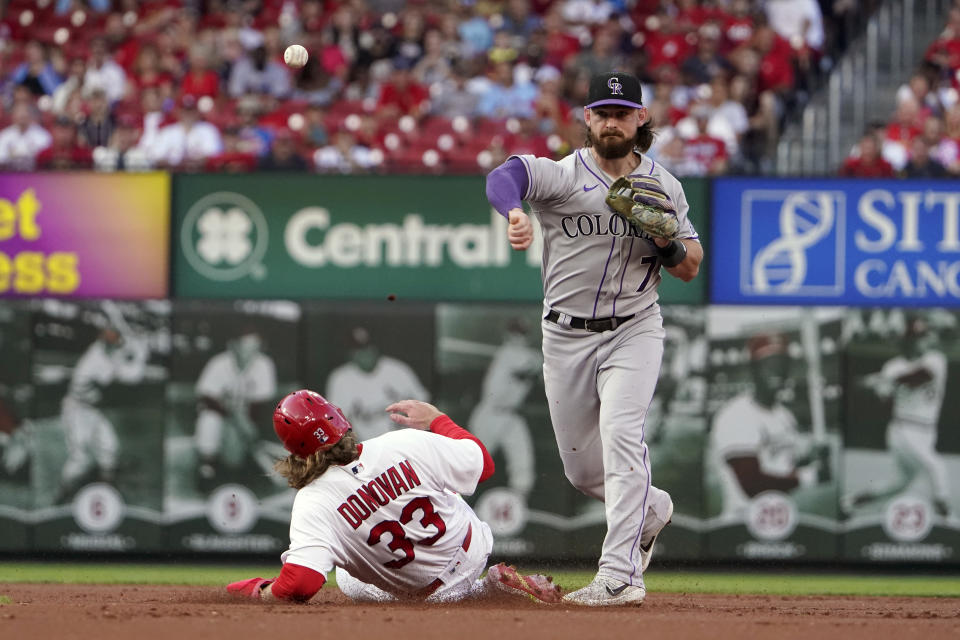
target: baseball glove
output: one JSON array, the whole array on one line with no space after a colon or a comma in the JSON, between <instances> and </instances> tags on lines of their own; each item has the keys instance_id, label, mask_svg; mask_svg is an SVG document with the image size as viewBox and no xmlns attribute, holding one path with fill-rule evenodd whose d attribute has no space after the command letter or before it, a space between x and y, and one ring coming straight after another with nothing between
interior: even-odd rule
<instances>
[{"instance_id":1,"label":"baseball glove","mask_svg":"<svg viewBox=\"0 0 960 640\"><path fill-rule=\"evenodd\" d=\"M641 231L650 236L672 241L677 237L679 230L679 221L673 204L657 178L650 176L638 176L630 178L620 177L610 186L605 200L611 209L621 214L636 230Z\"/></svg>"}]
</instances>

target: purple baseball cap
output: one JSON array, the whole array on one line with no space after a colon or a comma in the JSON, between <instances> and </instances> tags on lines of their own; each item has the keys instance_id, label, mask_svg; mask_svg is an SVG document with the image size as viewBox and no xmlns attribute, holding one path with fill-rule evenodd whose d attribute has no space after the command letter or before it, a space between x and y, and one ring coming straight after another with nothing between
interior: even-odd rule
<instances>
[{"instance_id":1,"label":"purple baseball cap","mask_svg":"<svg viewBox=\"0 0 960 640\"><path fill-rule=\"evenodd\" d=\"M642 108L641 84L637 77L629 73L616 71L596 74L591 77L588 96L587 108L593 108L605 105L615 105L633 108Z\"/></svg>"}]
</instances>

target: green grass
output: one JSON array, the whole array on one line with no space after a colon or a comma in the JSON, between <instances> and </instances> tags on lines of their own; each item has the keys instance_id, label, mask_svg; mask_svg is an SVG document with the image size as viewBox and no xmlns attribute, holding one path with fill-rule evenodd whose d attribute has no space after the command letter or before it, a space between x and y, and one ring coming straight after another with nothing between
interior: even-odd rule
<instances>
[{"instance_id":1,"label":"green grass","mask_svg":"<svg viewBox=\"0 0 960 640\"><path fill-rule=\"evenodd\" d=\"M0 595L0 606L12 604L12 600L7 596L5 595Z\"/></svg>"},{"instance_id":2,"label":"green grass","mask_svg":"<svg viewBox=\"0 0 960 640\"><path fill-rule=\"evenodd\" d=\"M644 579L650 592L794 595L924 596L960 597L960 580L956 576L868 575L829 575L793 574L774 572L737 573L672 571L652 572ZM0 563L0 583L38 582L44 583L149 584L219 586L254 576L272 577L279 571L279 565L215 566L137 564L22 563ZM573 589L585 585L594 575L590 571L550 571L557 583L566 589ZM531 567L520 567L527 572ZM5 600L0 595L0 605Z\"/></svg>"}]
</instances>

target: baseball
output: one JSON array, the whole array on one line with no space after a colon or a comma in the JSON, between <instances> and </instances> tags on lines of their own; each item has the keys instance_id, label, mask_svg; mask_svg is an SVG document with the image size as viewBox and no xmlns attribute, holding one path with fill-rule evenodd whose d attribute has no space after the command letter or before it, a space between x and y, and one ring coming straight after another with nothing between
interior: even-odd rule
<instances>
[{"instance_id":1,"label":"baseball","mask_svg":"<svg viewBox=\"0 0 960 640\"><path fill-rule=\"evenodd\" d=\"M286 48L284 55L284 61L289 67L296 68L300 68L304 66L308 59L308 52L304 47L298 44L293 44Z\"/></svg>"}]
</instances>

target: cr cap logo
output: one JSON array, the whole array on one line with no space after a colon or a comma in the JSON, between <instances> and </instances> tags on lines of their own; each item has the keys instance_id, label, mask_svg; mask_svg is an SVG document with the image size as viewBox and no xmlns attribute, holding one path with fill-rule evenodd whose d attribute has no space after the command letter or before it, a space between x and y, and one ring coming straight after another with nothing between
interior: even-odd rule
<instances>
[{"instance_id":1,"label":"cr cap logo","mask_svg":"<svg viewBox=\"0 0 960 640\"><path fill-rule=\"evenodd\" d=\"M245 196L231 192L218 192L203 197L190 207L185 216L181 229L181 246L188 263L199 273L208 279L220 281L232 281L248 275L263 277L264 269L262 262L268 243L268 226L264 215L258 206Z\"/></svg>"},{"instance_id":2,"label":"cr cap logo","mask_svg":"<svg viewBox=\"0 0 960 640\"><path fill-rule=\"evenodd\" d=\"M618 77L612 77L608 79L607 85L610 90L611 88L611 95L623 95L622 89L622 85L619 81Z\"/></svg>"},{"instance_id":3,"label":"cr cap logo","mask_svg":"<svg viewBox=\"0 0 960 640\"><path fill-rule=\"evenodd\" d=\"M750 190L743 193L744 236L747 240L742 247L741 286L743 293L758 295L840 295L843 290L843 272L844 194L840 192L820 191L794 191ZM807 253L814 248L821 250L813 260Z\"/></svg>"}]
</instances>

